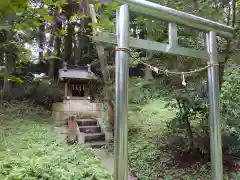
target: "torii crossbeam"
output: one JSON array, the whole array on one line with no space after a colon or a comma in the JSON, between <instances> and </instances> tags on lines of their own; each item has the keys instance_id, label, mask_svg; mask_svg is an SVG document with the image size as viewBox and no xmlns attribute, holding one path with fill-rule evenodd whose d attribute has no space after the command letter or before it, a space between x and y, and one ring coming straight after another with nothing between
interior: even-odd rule
<instances>
[{"instance_id":1,"label":"torii crossbeam","mask_svg":"<svg viewBox=\"0 0 240 180\"><path fill-rule=\"evenodd\" d=\"M94 41L116 44L120 50L116 52L116 91L115 138L115 167L114 180L128 180L128 152L127 148L128 130L127 114L128 96L127 90L128 86L128 60L129 54L125 51L120 49L132 47L135 48L161 52L198 58L209 60L209 64L217 64L223 57L217 53L217 42L216 37L217 35L225 38L233 38L235 32L233 28L216 22L173 9L154 3L144 0L114 0L121 4L120 8L117 13L116 34L104 33L98 33L98 35L93 37ZM221 131L220 124L220 110L218 66L210 66L208 69L209 95L210 111L210 115L209 119L210 123L211 162L211 168L212 172L211 176L213 180L223 180L222 153ZM142 40L129 37L129 9L169 22L169 44L165 44L147 40ZM206 33L206 51L201 51L188 48L180 47L177 42L177 24L187 26L201 31ZM91 0L97 2L110 1L112 0Z\"/></svg>"}]
</instances>

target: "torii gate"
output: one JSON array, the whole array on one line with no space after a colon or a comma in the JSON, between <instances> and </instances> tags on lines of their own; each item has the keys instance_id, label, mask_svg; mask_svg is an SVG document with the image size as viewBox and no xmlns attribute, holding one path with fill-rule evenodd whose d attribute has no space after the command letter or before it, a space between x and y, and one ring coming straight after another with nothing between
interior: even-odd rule
<instances>
[{"instance_id":1,"label":"torii gate","mask_svg":"<svg viewBox=\"0 0 240 180\"><path fill-rule=\"evenodd\" d=\"M116 110L115 118L116 122L115 129L115 155L115 169L114 180L128 180L128 152L127 148L128 140L127 110L128 100L128 95L127 91L128 85L128 60L129 54L125 51L130 47L152 51L158 51L172 54L198 58L208 60L211 66L208 69L209 95L210 111L210 115L209 119L210 123L211 162L211 168L212 172L211 176L213 180L223 180L221 129L220 126L220 108L218 69L218 60L223 58L217 51L217 44L216 35L226 38L233 38L234 34L234 28L206 19L183 12L172 9L161 5L144 0L114 0L121 4L116 16L117 23L116 24L116 35L104 32L98 33L98 35L93 37L94 41L109 43L117 45L116 58L115 56L116 66ZM169 22L169 44L165 44L157 42L129 37L129 7L133 10L155 18L158 18ZM183 25L206 32L206 51L201 51L189 48L180 47L177 42L177 25L175 24ZM98 2L110 1L112 0L92 0Z\"/></svg>"}]
</instances>

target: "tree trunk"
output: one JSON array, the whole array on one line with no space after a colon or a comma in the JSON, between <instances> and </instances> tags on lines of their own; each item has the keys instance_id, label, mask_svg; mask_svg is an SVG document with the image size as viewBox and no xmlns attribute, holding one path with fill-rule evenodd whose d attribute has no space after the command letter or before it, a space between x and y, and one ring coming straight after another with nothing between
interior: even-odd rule
<instances>
[{"instance_id":1,"label":"tree trunk","mask_svg":"<svg viewBox=\"0 0 240 180\"><path fill-rule=\"evenodd\" d=\"M57 18L58 14L56 12L55 22L56 20L56 32L55 30L56 34L55 38L54 51L56 52L56 56L59 57L61 56L61 47L62 41L61 37L59 33L62 28L62 22L60 22Z\"/></svg>"},{"instance_id":2,"label":"tree trunk","mask_svg":"<svg viewBox=\"0 0 240 180\"><path fill-rule=\"evenodd\" d=\"M184 123L186 130L186 134L188 138L190 147L193 151L195 149L194 142L193 133L191 127L191 125L188 118L188 114L187 111L189 110L185 110L184 104L183 104L184 102L179 101L181 100L176 99L178 106L179 109L181 114L182 114L182 119Z\"/></svg>"},{"instance_id":3,"label":"tree trunk","mask_svg":"<svg viewBox=\"0 0 240 180\"><path fill-rule=\"evenodd\" d=\"M114 131L115 122L114 124L115 120L114 122L115 116L115 108L113 102L114 101L108 100L107 99L108 113L108 118L110 123L113 128Z\"/></svg>"},{"instance_id":4,"label":"tree trunk","mask_svg":"<svg viewBox=\"0 0 240 180\"><path fill-rule=\"evenodd\" d=\"M9 42L14 39L12 33L8 32L7 35L7 43L9 44L5 45L5 75L4 79L3 94L3 98L5 99L10 97L12 89L12 82L10 81L9 80L13 71L15 71L16 67L17 57L17 50L14 44L10 44Z\"/></svg>"},{"instance_id":5,"label":"tree trunk","mask_svg":"<svg viewBox=\"0 0 240 180\"><path fill-rule=\"evenodd\" d=\"M41 21L41 25L42 24L39 28L39 51L38 49L39 55L39 61L42 61L43 59L44 46L45 36L45 22L43 21ZM43 9L44 8L44 4L42 3L41 2L40 9Z\"/></svg>"},{"instance_id":6,"label":"tree trunk","mask_svg":"<svg viewBox=\"0 0 240 180\"><path fill-rule=\"evenodd\" d=\"M58 57L58 59L54 59L53 63L54 63L53 67L54 71L53 69L54 73L53 78L56 79L58 78L58 71L61 66L61 61L62 63L61 56L61 52L62 40L60 36L57 32L62 28L62 26L60 22L57 22L56 27L56 34L54 42L54 52L56 53L56 57Z\"/></svg>"},{"instance_id":7,"label":"tree trunk","mask_svg":"<svg viewBox=\"0 0 240 180\"><path fill-rule=\"evenodd\" d=\"M65 36L64 45L64 60L68 62L69 64L73 64L72 61L72 43L74 30L74 26L69 22L68 24L67 31L67 35Z\"/></svg>"},{"instance_id":8,"label":"tree trunk","mask_svg":"<svg viewBox=\"0 0 240 180\"><path fill-rule=\"evenodd\" d=\"M49 42L47 51L47 55L49 56L53 53L51 52L56 52L56 56L59 57L60 55L60 46L61 40L57 32L60 29L61 25L58 21L57 17L58 15L58 9L55 9L54 14L54 19L55 19L53 23L51 33ZM55 74L55 64L56 59L54 58L55 59L50 59L48 63L49 63L49 67L48 76L52 78L54 78ZM54 48L54 44L55 42L55 46ZM57 35L56 37L56 33Z\"/></svg>"},{"instance_id":9,"label":"tree trunk","mask_svg":"<svg viewBox=\"0 0 240 180\"><path fill-rule=\"evenodd\" d=\"M64 38L64 60L70 64L73 64L72 59L72 47L74 30L74 26L70 21L70 19L73 14L73 2L72 0L68 0L68 4L67 6L66 13L68 21L67 28L67 34Z\"/></svg>"},{"instance_id":10,"label":"tree trunk","mask_svg":"<svg viewBox=\"0 0 240 180\"><path fill-rule=\"evenodd\" d=\"M152 72L152 70L147 66L145 66L145 78L146 80L150 80L153 79Z\"/></svg>"},{"instance_id":11,"label":"tree trunk","mask_svg":"<svg viewBox=\"0 0 240 180\"><path fill-rule=\"evenodd\" d=\"M148 80L152 80L153 78L152 70L149 66L145 66L145 79ZM150 29L149 30L148 25L146 22L146 34L145 39L147 40L150 35L150 31L149 33ZM148 61L152 58L152 53L147 51L146 52L146 57Z\"/></svg>"},{"instance_id":12,"label":"tree trunk","mask_svg":"<svg viewBox=\"0 0 240 180\"><path fill-rule=\"evenodd\" d=\"M193 132L192 131L190 122L189 122L187 114L186 113L183 117L184 122L186 129L189 142L190 147L193 151L195 149L194 144Z\"/></svg>"},{"instance_id":13,"label":"tree trunk","mask_svg":"<svg viewBox=\"0 0 240 180\"><path fill-rule=\"evenodd\" d=\"M232 27L235 27L236 19L236 2L237 4L236 0L232 0L232 6L229 5L227 21L227 25L230 25L230 22ZM226 64L229 58L228 54L225 58L224 62L220 62L219 65L219 85L220 91L221 91L223 80L224 73L225 67ZM229 52L231 48L231 40L227 40L226 48L225 48L227 52ZM231 21L231 14L232 16L232 24Z\"/></svg>"},{"instance_id":14,"label":"tree trunk","mask_svg":"<svg viewBox=\"0 0 240 180\"><path fill-rule=\"evenodd\" d=\"M52 52L54 41L54 33L55 31L53 27L53 29L50 37L47 53L47 55L50 56ZM54 59L50 59L49 62L49 67L48 76L52 78L54 77L54 63L55 65L54 61L55 61Z\"/></svg>"},{"instance_id":15,"label":"tree trunk","mask_svg":"<svg viewBox=\"0 0 240 180\"><path fill-rule=\"evenodd\" d=\"M77 64L81 61L83 48L85 44L83 41L82 35L83 29L83 28L84 27L80 26L78 31L76 39L76 44L75 42L76 46L75 49L74 60L75 64Z\"/></svg>"},{"instance_id":16,"label":"tree trunk","mask_svg":"<svg viewBox=\"0 0 240 180\"><path fill-rule=\"evenodd\" d=\"M96 46L97 51L100 63L100 66L103 77L104 85L104 96L106 99L108 103L108 109L109 121L110 123L113 127L114 129L114 113L115 115L114 109L114 105L112 101L112 93L110 85L111 83L109 72L107 66L108 68L106 53L105 55L104 47L101 43L97 43ZM90 16L91 16L92 22L96 23L97 21L94 5L90 4L89 6ZM98 29L93 27L93 34L95 34L99 31Z\"/></svg>"}]
</instances>

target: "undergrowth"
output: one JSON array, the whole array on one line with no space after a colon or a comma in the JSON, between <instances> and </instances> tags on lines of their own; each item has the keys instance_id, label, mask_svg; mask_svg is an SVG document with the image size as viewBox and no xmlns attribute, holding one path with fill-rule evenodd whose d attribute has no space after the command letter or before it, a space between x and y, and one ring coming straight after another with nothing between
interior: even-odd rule
<instances>
[{"instance_id":1,"label":"undergrowth","mask_svg":"<svg viewBox=\"0 0 240 180\"><path fill-rule=\"evenodd\" d=\"M129 113L129 164L131 172L142 180L171 179L195 179L199 178L204 179L210 179L210 162L201 162L201 159L191 154L191 152L186 151L187 145L186 130L179 131L175 132L170 128L169 124L176 116L177 109L173 108L170 109L165 105L174 100L174 99L169 98L172 92L168 90L160 85L137 85L139 81L135 83L130 83L139 88L137 91L135 87L134 93L130 94L130 102L136 106L139 106L138 110L134 110ZM225 172L225 179L238 179L240 178L238 169L228 169L224 168ZM230 82L225 81L224 87ZM234 88L236 96L238 91ZM227 98L223 98L222 101L225 102ZM233 147L237 147L236 143ZM141 99L137 98L141 96ZM195 120L199 122L199 119Z\"/></svg>"},{"instance_id":2,"label":"undergrowth","mask_svg":"<svg viewBox=\"0 0 240 180\"><path fill-rule=\"evenodd\" d=\"M191 177L195 177L207 179L209 178L209 165L201 166L200 164L196 164L192 167L183 168L179 168L178 165L179 162L174 158L174 150L170 146L174 144L180 148L181 144L184 145L180 138L181 134L177 136L170 131L167 127L167 123L175 116L175 112L170 111L165 107L166 101L157 99L150 102L146 105L142 107L140 111L133 113L129 118L130 123L129 138L129 152L129 164L131 172L142 180L170 179L187 179Z\"/></svg>"},{"instance_id":3,"label":"undergrowth","mask_svg":"<svg viewBox=\"0 0 240 180\"><path fill-rule=\"evenodd\" d=\"M0 179L7 180L80 180L84 179L89 180L110 180L111 176L101 167L99 159L95 157L92 149L78 145L69 146L62 140L55 138L57 137L55 133L49 117L50 112L48 112L42 108L33 106L27 102L21 103L13 102L15 103L5 103L5 108L1 110L0 131Z\"/></svg>"},{"instance_id":4,"label":"undergrowth","mask_svg":"<svg viewBox=\"0 0 240 180\"><path fill-rule=\"evenodd\" d=\"M129 167L132 175L137 177L141 180L173 179L210 179L210 162L202 162L200 158L190 154L192 152L184 151L188 148L187 143L186 130L184 129L175 132L170 128L169 124L177 115L177 109L166 107L168 103L175 100L171 98L171 91L160 85L160 83L149 83L139 79L131 79L129 83L129 96L128 117L129 127L128 150ZM225 179L238 179L240 178L238 170L231 171L225 169ZM109 150L113 150L113 146L109 146ZM193 127L194 131L201 129ZM194 121L192 121L192 125L194 125ZM194 120L199 121L199 118Z\"/></svg>"}]
</instances>

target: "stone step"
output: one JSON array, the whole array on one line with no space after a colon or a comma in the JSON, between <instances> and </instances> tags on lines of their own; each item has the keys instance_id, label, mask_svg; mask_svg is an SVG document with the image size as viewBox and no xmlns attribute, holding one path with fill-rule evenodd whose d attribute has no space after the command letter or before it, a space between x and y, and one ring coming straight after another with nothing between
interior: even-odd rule
<instances>
[{"instance_id":1,"label":"stone step","mask_svg":"<svg viewBox=\"0 0 240 180\"><path fill-rule=\"evenodd\" d=\"M97 120L93 119L78 119L77 122L79 126L97 126Z\"/></svg>"},{"instance_id":2,"label":"stone step","mask_svg":"<svg viewBox=\"0 0 240 180\"><path fill-rule=\"evenodd\" d=\"M101 133L101 129L100 126L79 126L79 128L80 132L89 133Z\"/></svg>"},{"instance_id":3,"label":"stone step","mask_svg":"<svg viewBox=\"0 0 240 180\"><path fill-rule=\"evenodd\" d=\"M85 136L85 140L86 144L88 142L100 141L104 141L105 139L105 134L103 133L86 133Z\"/></svg>"},{"instance_id":4,"label":"stone step","mask_svg":"<svg viewBox=\"0 0 240 180\"><path fill-rule=\"evenodd\" d=\"M95 142L90 142L86 143L86 145L91 147L94 148L101 148L107 144L105 141L97 141Z\"/></svg>"}]
</instances>

